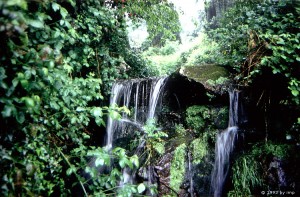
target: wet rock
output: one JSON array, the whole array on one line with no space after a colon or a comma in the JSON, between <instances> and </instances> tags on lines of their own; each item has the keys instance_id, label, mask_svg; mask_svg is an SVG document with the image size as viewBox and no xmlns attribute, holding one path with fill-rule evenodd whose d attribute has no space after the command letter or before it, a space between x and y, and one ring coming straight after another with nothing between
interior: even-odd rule
<instances>
[{"instance_id":1,"label":"wet rock","mask_svg":"<svg viewBox=\"0 0 300 197\"><path fill-rule=\"evenodd\" d=\"M269 166L268 173L269 185L275 189L279 188L281 189L285 189L287 186L286 174L284 168L284 162L280 159L274 156L273 161L271 161Z\"/></svg>"},{"instance_id":2,"label":"wet rock","mask_svg":"<svg viewBox=\"0 0 300 197\"><path fill-rule=\"evenodd\" d=\"M156 169L158 177L158 186L159 196L161 196L165 194L169 194L171 192L170 183L170 168L172 157L173 157L171 153L166 153L166 154L162 156L156 167Z\"/></svg>"}]
</instances>

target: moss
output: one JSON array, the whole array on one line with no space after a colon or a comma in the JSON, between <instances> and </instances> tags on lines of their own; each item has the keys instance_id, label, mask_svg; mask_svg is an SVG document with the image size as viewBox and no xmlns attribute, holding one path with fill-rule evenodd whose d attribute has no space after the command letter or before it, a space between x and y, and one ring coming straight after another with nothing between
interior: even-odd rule
<instances>
[{"instance_id":1,"label":"moss","mask_svg":"<svg viewBox=\"0 0 300 197\"><path fill-rule=\"evenodd\" d=\"M203 64L205 65L193 66L186 66L181 68L179 72L180 72L180 74L185 76L198 82L204 85L210 85L206 82L209 80L212 81L216 81L220 78L228 78L229 76L229 72L223 67L217 65L211 64Z\"/></svg>"},{"instance_id":2,"label":"moss","mask_svg":"<svg viewBox=\"0 0 300 197\"><path fill-rule=\"evenodd\" d=\"M185 173L185 169L186 151L186 145L187 144L183 143L175 149L174 155L171 163L170 172L170 185L177 193L180 189L180 186L182 183L184 179Z\"/></svg>"},{"instance_id":3,"label":"moss","mask_svg":"<svg viewBox=\"0 0 300 197\"><path fill-rule=\"evenodd\" d=\"M209 145L208 144L206 140L207 139L200 138L194 139L191 143L190 147L192 152L193 158L193 164L200 164L204 157L208 154L208 150L207 149Z\"/></svg>"}]
</instances>

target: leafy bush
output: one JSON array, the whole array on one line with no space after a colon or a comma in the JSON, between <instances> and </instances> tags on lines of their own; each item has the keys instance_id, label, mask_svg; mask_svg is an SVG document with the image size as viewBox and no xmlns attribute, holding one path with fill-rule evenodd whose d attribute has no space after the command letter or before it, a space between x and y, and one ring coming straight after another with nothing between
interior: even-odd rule
<instances>
[{"instance_id":1,"label":"leafy bush","mask_svg":"<svg viewBox=\"0 0 300 197\"><path fill-rule=\"evenodd\" d=\"M300 55L299 30L300 25L298 20L299 14L299 3L295 1L284 0L280 1L236 1L231 8L227 10L222 18L217 21L218 27L208 33L210 38L220 46L217 50L217 55L216 62L222 65L226 65L234 69L237 75L236 79L245 85L249 84L258 75L268 70L275 74L286 78L289 82L288 89L291 91L290 100L299 106L299 82L299 71L296 66L300 60L299 53Z\"/></svg>"},{"instance_id":2,"label":"leafy bush","mask_svg":"<svg viewBox=\"0 0 300 197\"><path fill-rule=\"evenodd\" d=\"M176 134L178 134L180 136L185 136L186 134L186 130L182 124L175 124L175 130Z\"/></svg>"},{"instance_id":3,"label":"leafy bush","mask_svg":"<svg viewBox=\"0 0 300 197\"><path fill-rule=\"evenodd\" d=\"M229 192L229 196L251 195L255 189L260 188L267 185L266 178L266 174L265 170L269 168L271 160L275 157L282 159L288 159L292 155L293 155L296 150L292 151L292 146L287 144L277 144L273 142L269 142L265 143L258 143L252 146L250 150L246 152L239 156L234 162L232 170L233 173L232 180L234 188L233 190Z\"/></svg>"},{"instance_id":4,"label":"leafy bush","mask_svg":"<svg viewBox=\"0 0 300 197\"><path fill-rule=\"evenodd\" d=\"M212 40L208 38L206 34L201 34L195 39L194 43L196 45L194 46L189 50L186 65L188 66L192 66L204 64L209 64L216 63L216 59L217 59L219 54L218 53L219 45L215 42Z\"/></svg>"},{"instance_id":5,"label":"leafy bush","mask_svg":"<svg viewBox=\"0 0 300 197\"><path fill-rule=\"evenodd\" d=\"M199 132L203 132L205 128L206 125L207 127L207 123L210 119L210 109L204 106L192 106L186 109L186 122L189 128L195 129L195 130Z\"/></svg>"},{"instance_id":6,"label":"leafy bush","mask_svg":"<svg viewBox=\"0 0 300 197\"><path fill-rule=\"evenodd\" d=\"M164 154L165 150L164 145L165 145L165 141L163 139L164 137L168 137L168 135L157 127L155 119L149 119L148 121L147 119L146 125L142 128L144 128L146 144L146 146L148 149L148 161L151 161L149 160L152 156L153 158L152 151L154 150L159 154L161 155Z\"/></svg>"},{"instance_id":7,"label":"leafy bush","mask_svg":"<svg viewBox=\"0 0 300 197\"><path fill-rule=\"evenodd\" d=\"M193 164L198 164L202 162L204 157L208 154L208 150L209 144L208 146L207 139L205 138L197 138L191 142L190 146L191 152L192 150L193 160Z\"/></svg>"},{"instance_id":8,"label":"leafy bush","mask_svg":"<svg viewBox=\"0 0 300 197\"><path fill-rule=\"evenodd\" d=\"M266 142L268 143L258 144L256 144L253 148L252 153L257 156L262 155L271 155L282 159L287 158L291 151L291 147L293 146L286 144L282 144L270 142Z\"/></svg>"},{"instance_id":9,"label":"leafy bush","mask_svg":"<svg viewBox=\"0 0 300 197\"><path fill-rule=\"evenodd\" d=\"M177 41L172 42L168 40L165 45L161 48L160 49L160 53L163 55L169 55L175 53L178 49L178 45L179 45Z\"/></svg>"},{"instance_id":10,"label":"leafy bush","mask_svg":"<svg viewBox=\"0 0 300 197\"><path fill-rule=\"evenodd\" d=\"M251 195L252 193L253 188L260 187L262 186L263 182L259 165L257 161L252 155L248 155L244 154L236 160L234 164L232 169L233 173L233 180L234 190L229 192L229 196L240 196Z\"/></svg>"},{"instance_id":11,"label":"leafy bush","mask_svg":"<svg viewBox=\"0 0 300 197\"><path fill-rule=\"evenodd\" d=\"M104 95L108 94L112 83L118 78L127 77L123 74L127 68L123 66L124 60L122 55L126 54L127 47L125 21L117 18L119 13L102 5L101 1L85 1L78 4L74 1L45 1L41 2L20 0L0 1L0 40L1 44L0 75L0 85L1 123L0 151L3 158L0 162L1 192L1 196L16 196L51 195L70 196L74 185L78 184L84 196L93 195L101 195L105 192L116 193L116 187L122 178L121 168L138 166L136 157L127 157L124 150L119 149L110 155L101 148L91 147L92 125L104 126L105 115L116 114L124 110L120 108L111 109L103 106ZM111 173L99 176L97 169L104 165L109 165L110 157L114 157L118 165L114 166ZM93 178L88 183L83 176L82 170ZM91 156L96 159L89 168L85 168ZM134 185L130 193L138 192Z\"/></svg>"},{"instance_id":12,"label":"leafy bush","mask_svg":"<svg viewBox=\"0 0 300 197\"><path fill-rule=\"evenodd\" d=\"M185 143L183 143L175 149L174 155L171 163L170 172L170 187L174 189L174 190L178 192L182 183L184 179L185 174L186 148L187 147Z\"/></svg>"}]
</instances>

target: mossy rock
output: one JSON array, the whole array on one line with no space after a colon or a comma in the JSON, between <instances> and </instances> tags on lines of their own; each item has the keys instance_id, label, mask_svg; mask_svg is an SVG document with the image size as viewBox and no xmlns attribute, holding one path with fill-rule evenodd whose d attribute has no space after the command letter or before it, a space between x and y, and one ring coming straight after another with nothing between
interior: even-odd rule
<instances>
[{"instance_id":1,"label":"mossy rock","mask_svg":"<svg viewBox=\"0 0 300 197\"><path fill-rule=\"evenodd\" d=\"M179 73L180 74L186 77L204 85L204 87L210 90L215 90L215 84L209 83L212 81L216 81L221 78L223 78L228 79L229 75L229 74L228 70L223 67L213 64L202 64L204 65L192 66L185 66L180 68ZM219 85L223 85L221 84L216 84Z\"/></svg>"}]
</instances>

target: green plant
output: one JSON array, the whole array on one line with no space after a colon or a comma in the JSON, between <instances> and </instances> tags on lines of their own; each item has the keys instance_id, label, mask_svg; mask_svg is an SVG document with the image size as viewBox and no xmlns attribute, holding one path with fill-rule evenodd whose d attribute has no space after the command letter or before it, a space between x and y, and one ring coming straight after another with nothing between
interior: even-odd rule
<instances>
[{"instance_id":1,"label":"green plant","mask_svg":"<svg viewBox=\"0 0 300 197\"><path fill-rule=\"evenodd\" d=\"M172 42L168 40L167 40L165 45L161 48L160 49L160 53L163 55L169 55L175 53L178 49L178 47L179 43L177 41L173 42Z\"/></svg>"},{"instance_id":2,"label":"green plant","mask_svg":"<svg viewBox=\"0 0 300 197\"><path fill-rule=\"evenodd\" d=\"M109 115L115 118L128 109L118 107L110 108L104 106L104 101L109 92L112 83L118 78L125 78L127 69L124 55L129 62L135 62L134 73L145 72L137 67L143 63L135 61L139 58L128 47L126 36L126 25L119 12L103 5L101 1L86 1L78 3L72 0L64 1L44 1L6 0L0 2L0 41L1 45L0 74L0 97L1 123L0 151L3 158L0 162L1 166L0 174L1 178L1 196L14 196L53 195L68 196L72 195L74 185L79 185L84 196L93 195L102 196L108 192L114 195L119 192L118 183L122 178L119 172L124 167L137 166L137 157L127 157L124 150L113 151L113 155L108 155L103 149L92 147L93 127L105 126L105 117ZM94 177L88 182L81 176L81 171L85 169L88 174L98 173L97 168L105 164L109 165L108 161L110 156L114 157L119 164L114 166L110 174L104 174ZM91 156L97 158L91 168L85 168ZM131 188L132 193L141 193L142 189L129 185L125 188Z\"/></svg>"},{"instance_id":3,"label":"green plant","mask_svg":"<svg viewBox=\"0 0 300 197\"><path fill-rule=\"evenodd\" d=\"M180 136L184 136L186 134L186 130L182 124L175 124L175 130L176 134L178 134Z\"/></svg>"},{"instance_id":4,"label":"green plant","mask_svg":"<svg viewBox=\"0 0 300 197\"><path fill-rule=\"evenodd\" d=\"M148 154L148 158L146 163L150 160L153 155L153 150L155 150L158 154L162 155L166 149L164 149L165 141L162 139L169 136L164 132L159 129L156 124L156 120L154 119L148 119L145 126L143 127L144 129L145 134L144 138L146 141L146 145Z\"/></svg>"},{"instance_id":5,"label":"green plant","mask_svg":"<svg viewBox=\"0 0 300 197\"><path fill-rule=\"evenodd\" d=\"M252 194L253 188L262 187L263 183L262 173L260 172L260 168L259 164L255 158L251 155L244 154L238 158L235 162L232 168L233 174L232 181L234 186L234 190L229 192L228 196L238 196L242 195L243 196Z\"/></svg>"},{"instance_id":6,"label":"green plant","mask_svg":"<svg viewBox=\"0 0 300 197\"><path fill-rule=\"evenodd\" d=\"M285 144L278 144L270 141L265 143L258 143L253 145L249 151L245 152L238 157L234 162L232 170L233 174L232 177L232 181L234 186L233 190L229 192L229 196L249 195L253 194L254 189L261 188L267 185L265 174L265 170L269 168L271 160L275 157L282 159L288 159L292 154L293 156L295 150L293 150L291 145Z\"/></svg>"},{"instance_id":7,"label":"green plant","mask_svg":"<svg viewBox=\"0 0 300 197\"><path fill-rule=\"evenodd\" d=\"M299 79L299 74L298 65L300 60L299 55L300 44L299 41L299 19L300 10L298 1L280 0L282 1L263 1L259 0L251 1L243 1L234 1L233 6L225 11L215 22L216 28L207 31L210 38L219 45L215 52L216 56L215 63L229 67L234 71L235 79L239 83L243 85L249 85L260 75L272 73L275 76L279 76L283 78L287 81L287 89L291 93L287 97L287 103L295 106L295 110L299 111Z\"/></svg>"},{"instance_id":8,"label":"green plant","mask_svg":"<svg viewBox=\"0 0 300 197\"><path fill-rule=\"evenodd\" d=\"M174 190L178 192L182 183L184 179L185 173L185 169L186 153L186 149L187 147L185 143L183 143L175 149L174 155L171 163L170 172L170 187L174 189Z\"/></svg>"},{"instance_id":9,"label":"green plant","mask_svg":"<svg viewBox=\"0 0 300 197\"><path fill-rule=\"evenodd\" d=\"M181 29L179 21L178 14L175 9L173 4L167 1L161 0L150 0L148 1L132 1L124 3L121 10L123 13L126 12L128 13L131 20L135 22L139 22L142 20L146 21L147 31L149 34L149 39L155 47L156 45L160 46L165 44L166 40L175 40L177 35ZM167 18L169 20L164 20Z\"/></svg>"},{"instance_id":10,"label":"green plant","mask_svg":"<svg viewBox=\"0 0 300 197\"><path fill-rule=\"evenodd\" d=\"M262 155L271 155L282 159L288 157L290 151L292 147L292 146L287 144L283 144L275 143L271 141L268 141L268 142L261 144L256 144L253 148L252 153L257 156Z\"/></svg>"},{"instance_id":11,"label":"green plant","mask_svg":"<svg viewBox=\"0 0 300 197\"><path fill-rule=\"evenodd\" d=\"M211 117L209 108L208 108L204 106L192 106L186 109L186 122L188 126L189 127L199 132L203 132L205 128L206 125L207 127L207 122L209 122Z\"/></svg>"},{"instance_id":12,"label":"green plant","mask_svg":"<svg viewBox=\"0 0 300 197\"><path fill-rule=\"evenodd\" d=\"M218 55L219 45L215 42L207 37L207 35L203 33L201 33L195 40L193 44L195 45L187 52L187 56L186 65L189 66L194 66L204 64L209 64L216 63L216 59L218 59Z\"/></svg>"},{"instance_id":13,"label":"green plant","mask_svg":"<svg viewBox=\"0 0 300 197\"><path fill-rule=\"evenodd\" d=\"M191 153L192 151L193 160L193 164L198 164L202 162L204 157L208 154L208 148L209 146L207 142L207 138L205 137L201 137L203 138L197 138L191 142L190 147Z\"/></svg>"}]
</instances>

